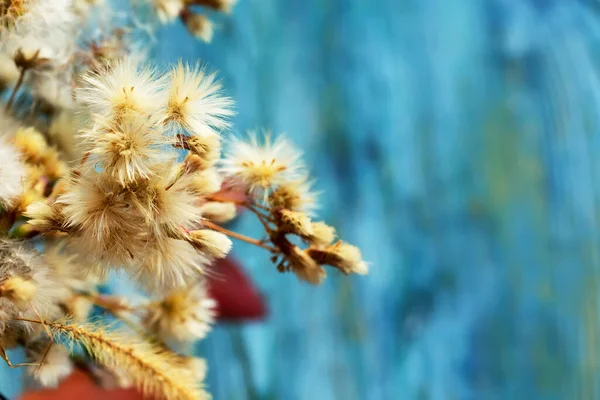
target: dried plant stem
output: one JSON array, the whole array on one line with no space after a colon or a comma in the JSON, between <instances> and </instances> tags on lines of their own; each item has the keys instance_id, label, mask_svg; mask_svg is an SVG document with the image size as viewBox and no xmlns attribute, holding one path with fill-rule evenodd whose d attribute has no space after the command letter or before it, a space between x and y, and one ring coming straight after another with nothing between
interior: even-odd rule
<instances>
[{"instance_id":1,"label":"dried plant stem","mask_svg":"<svg viewBox=\"0 0 600 400\"><path fill-rule=\"evenodd\" d=\"M44 352L43 356L36 371L36 373L38 373L43 365L46 359L53 344L53 338L52 334L50 330L46 325L47 324L42 323L42 325L46 333L50 339L50 341ZM42 321L42 318L37 310L30 301L30 306L40 321Z\"/></svg>"},{"instance_id":2,"label":"dried plant stem","mask_svg":"<svg viewBox=\"0 0 600 400\"><path fill-rule=\"evenodd\" d=\"M209 221L203 221L203 225L208 228L222 233L233 238L255 245L271 252L276 253L280 251L276 248L268 245L258 240L238 233L227 229L220 226Z\"/></svg>"},{"instance_id":3,"label":"dried plant stem","mask_svg":"<svg viewBox=\"0 0 600 400\"><path fill-rule=\"evenodd\" d=\"M256 215L265 229L268 233L272 230L268 224L268 217L259 211L262 210L267 211L268 208L257 203L252 200L232 200L225 197L220 196L216 193L206 197L206 200L215 202L228 203L233 203L239 206L242 206Z\"/></svg>"},{"instance_id":4,"label":"dried plant stem","mask_svg":"<svg viewBox=\"0 0 600 400\"><path fill-rule=\"evenodd\" d=\"M9 368L16 368L28 366L38 366L42 364L38 363L24 363L12 364L6 353L6 349L1 345L0 346L0 358L5 361L5 362Z\"/></svg>"},{"instance_id":5,"label":"dried plant stem","mask_svg":"<svg viewBox=\"0 0 600 400\"><path fill-rule=\"evenodd\" d=\"M187 399L192 400L207 399L208 395L203 391L190 373L178 366L175 360L175 355L132 336L117 332L109 332L91 324L75 325L67 323L49 322L24 318L14 318L17 320L47 325L56 335L63 336L75 343L79 343L87 349L93 358L113 370L122 370L145 394L154 395L167 399Z\"/></svg>"},{"instance_id":6,"label":"dried plant stem","mask_svg":"<svg viewBox=\"0 0 600 400\"><path fill-rule=\"evenodd\" d=\"M261 205L257 203L252 199L245 200L241 200L231 199L223 196L218 193L215 193L210 195L206 196L206 200L209 201L225 203L233 203L237 205L245 207L249 209L254 208L258 208L267 211L268 207Z\"/></svg>"},{"instance_id":7,"label":"dried plant stem","mask_svg":"<svg viewBox=\"0 0 600 400\"><path fill-rule=\"evenodd\" d=\"M129 313L129 315L135 315L138 310L142 309L147 305L131 306L121 303L113 297L98 295L90 293L80 293L79 296L87 298L95 305L102 308L113 316L121 321L134 331L145 336L146 333L142 327L134 321L123 315L124 313Z\"/></svg>"},{"instance_id":8,"label":"dried plant stem","mask_svg":"<svg viewBox=\"0 0 600 400\"><path fill-rule=\"evenodd\" d=\"M88 299L93 303L98 306L111 312L112 313L116 314L122 311L133 312L133 307L130 306L121 302L119 298L113 296L99 295L91 293L83 292L78 294L79 296L84 297Z\"/></svg>"},{"instance_id":9,"label":"dried plant stem","mask_svg":"<svg viewBox=\"0 0 600 400\"><path fill-rule=\"evenodd\" d=\"M224 203L233 203L240 206L246 206L247 204L246 200L241 200L229 199L225 197L220 196L220 195L216 193L211 195L206 196L206 200L208 201Z\"/></svg>"},{"instance_id":10,"label":"dried plant stem","mask_svg":"<svg viewBox=\"0 0 600 400\"><path fill-rule=\"evenodd\" d=\"M20 73L17 81L12 91L8 101L5 107L5 111L9 111L12 107L13 104L16 97L16 95L23 83L26 71L26 68L21 67L20 69Z\"/></svg>"}]
</instances>

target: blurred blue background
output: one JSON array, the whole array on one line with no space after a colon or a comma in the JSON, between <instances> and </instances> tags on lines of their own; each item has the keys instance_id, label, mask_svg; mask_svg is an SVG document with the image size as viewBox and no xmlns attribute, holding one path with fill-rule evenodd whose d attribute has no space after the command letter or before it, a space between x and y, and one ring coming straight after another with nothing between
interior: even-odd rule
<instances>
[{"instance_id":1,"label":"blurred blue background","mask_svg":"<svg viewBox=\"0 0 600 400\"><path fill-rule=\"evenodd\" d=\"M288 133L303 150L322 193L321 217L337 226L341 237L360 246L372 265L369 277L342 277L332 272L322 287L299 284L292 275L278 275L264 254L238 243L236 252L264 294L272 314L264 324L220 326L198 349L210 360L209 387L217 399L377 399L600 399L600 306L597 286L600 281L600 75L600 3L595 0L240 0L231 17L215 17L221 26L210 46L193 40L179 24L160 29L154 57L160 61L201 60L220 71L228 94L237 100L236 132L265 127ZM237 228L248 232L257 228L250 219L241 219Z\"/></svg>"},{"instance_id":2,"label":"blurred blue background","mask_svg":"<svg viewBox=\"0 0 600 400\"><path fill-rule=\"evenodd\" d=\"M202 347L211 365L209 385L217 399L319 399L600 399L599 249L600 139L600 5L597 1L507 0L376 0L241 0L230 19L220 19L222 26L209 46L184 38L184 28L178 25L163 31L157 58L164 60L202 58L221 72L229 93L237 100L238 114L235 125L238 131L264 126L291 135L304 150L322 193L322 217L338 226L342 237L359 245L372 265L370 276L344 278L332 273L322 288L299 284L293 276L275 274L265 255L238 245L238 253L267 297L272 313L267 323L243 328L220 328ZM241 362L235 336L240 334L249 359ZM250 364L251 373L244 373L244 364ZM240 230L251 227L242 220Z\"/></svg>"}]
</instances>

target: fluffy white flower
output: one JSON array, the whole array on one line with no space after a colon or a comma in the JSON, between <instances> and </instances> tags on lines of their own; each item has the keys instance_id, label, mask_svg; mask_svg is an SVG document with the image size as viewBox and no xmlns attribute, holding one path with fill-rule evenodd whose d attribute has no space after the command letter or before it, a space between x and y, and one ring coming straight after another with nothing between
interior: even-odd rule
<instances>
[{"instance_id":1,"label":"fluffy white flower","mask_svg":"<svg viewBox=\"0 0 600 400\"><path fill-rule=\"evenodd\" d=\"M213 168L208 169L194 175L192 179L191 185L195 192L202 195L211 194L216 192L220 190L223 182L222 176Z\"/></svg>"},{"instance_id":2,"label":"fluffy white flower","mask_svg":"<svg viewBox=\"0 0 600 400\"><path fill-rule=\"evenodd\" d=\"M192 282L196 280L204 273L206 266L210 264L210 260L200 253L190 244L185 241L168 238L164 239L154 239L150 240L146 248L139 249L145 253L139 256L141 259L139 268L136 277L150 293L163 293L168 290L185 285L188 282Z\"/></svg>"},{"instance_id":3,"label":"fluffy white flower","mask_svg":"<svg viewBox=\"0 0 600 400\"><path fill-rule=\"evenodd\" d=\"M236 217L237 213L237 209L235 203L229 202L208 202L201 205L201 210L203 218L207 219L213 222L221 223L225 223L230 221Z\"/></svg>"},{"instance_id":4,"label":"fluffy white flower","mask_svg":"<svg viewBox=\"0 0 600 400\"><path fill-rule=\"evenodd\" d=\"M162 89L163 84L153 69L143 65L137 57L129 57L109 65L99 73L89 73L83 76L83 87L77 91L76 99L88 107L92 113L109 118L121 116L128 114L155 114L164 105Z\"/></svg>"},{"instance_id":5,"label":"fluffy white flower","mask_svg":"<svg viewBox=\"0 0 600 400\"><path fill-rule=\"evenodd\" d=\"M19 154L16 148L7 142L5 138L0 137L0 202L5 205L12 205L13 201L21 194L23 193L24 187L24 183L26 176L26 172L24 166L19 158Z\"/></svg>"},{"instance_id":6,"label":"fluffy white flower","mask_svg":"<svg viewBox=\"0 0 600 400\"><path fill-rule=\"evenodd\" d=\"M228 254L232 247L232 241L225 234L208 229L202 229L189 232L192 240L192 244L201 252L212 258L223 258Z\"/></svg>"},{"instance_id":7,"label":"fluffy white flower","mask_svg":"<svg viewBox=\"0 0 600 400\"><path fill-rule=\"evenodd\" d=\"M182 289L177 289L158 303L151 304L144 320L146 326L166 341L188 342L204 338L209 331L216 315L215 310L216 302L207 296L206 290L203 284L197 283Z\"/></svg>"},{"instance_id":8,"label":"fluffy white flower","mask_svg":"<svg viewBox=\"0 0 600 400\"><path fill-rule=\"evenodd\" d=\"M197 66L184 65L180 63L170 72L170 87L166 115L167 120L177 129L182 129L192 135L209 136L229 126L225 118L233 114L231 108L233 104L232 100L219 94L222 88L215 75L208 73Z\"/></svg>"},{"instance_id":9,"label":"fluffy white flower","mask_svg":"<svg viewBox=\"0 0 600 400\"><path fill-rule=\"evenodd\" d=\"M291 144L284 136L280 136L274 141L267 135L263 144L259 142L257 136L254 132L247 141L237 138L231 141L226 152L225 157L221 162L221 171L234 182L244 185L251 191L262 190L266 197L268 190L278 185L300 180L304 175L305 167L301 159L302 153Z\"/></svg>"},{"instance_id":10,"label":"fluffy white flower","mask_svg":"<svg viewBox=\"0 0 600 400\"><path fill-rule=\"evenodd\" d=\"M66 63L75 49L76 39L73 30L75 20L71 0L29 0L19 15L14 17L14 24L8 29L0 29L1 46L4 52L12 56L19 51L27 55L37 54L39 58L43 58L61 65Z\"/></svg>"},{"instance_id":11,"label":"fluffy white flower","mask_svg":"<svg viewBox=\"0 0 600 400\"><path fill-rule=\"evenodd\" d=\"M159 147L161 136L160 129L157 129L157 123L155 119L142 116L133 116L119 122L112 122L100 121L92 129L85 131L80 135L84 140L95 160L99 161L105 172L125 186L130 183L149 178L154 174L152 167L168 159L170 154Z\"/></svg>"}]
</instances>

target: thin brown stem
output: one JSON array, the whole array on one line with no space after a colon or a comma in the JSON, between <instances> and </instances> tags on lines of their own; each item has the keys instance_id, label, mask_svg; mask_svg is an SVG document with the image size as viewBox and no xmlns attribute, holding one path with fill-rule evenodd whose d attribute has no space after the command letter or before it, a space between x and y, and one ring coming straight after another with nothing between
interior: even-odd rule
<instances>
[{"instance_id":1,"label":"thin brown stem","mask_svg":"<svg viewBox=\"0 0 600 400\"><path fill-rule=\"evenodd\" d=\"M12 364L7 354L6 353L6 349L0 345L0 358L5 361L5 362L9 368L17 368L25 366L37 366L40 364L34 363L24 363Z\"/></svg>"},{"instance_id":2,"label":"thin brown stem","mask_svg":"<svg viewBox=\"0 0 600 400\"><path fill-rule=\"evenodd\" d=\"M26 68L20 68L20 73L17 82L14 87L9 98L8 102L7 102L5 107L5 111L9 111L11 108L14 102L16 95L23 83L26 71Z\"/></svg>"},{"instance_id":3,"label":"thin brown stem","mask_svg":"<svg viewBox=\"0 0 600 400\"><path fill-rule=\"evenodd\" d=\"M50 341L47 347L46 348L42 358L40 361L38 368L36 369L36 373L40 373L39 372L45 361L53 344L53 338L52 334L46 324L42 323L42 325L47 334L50 339ZM30 302L30 306L40 321L42 321L42 317L41 316L35 307Z\"/></svg>"},{"instance_id":4,"label":"thin brown stem","mask_svg":"<svg viewBox=\"0 0 600 400\"><path fill-rule=\"evenodd\" d=\"M229 199L225 197L222 197L216 194L214 194L206 196L206 200L214 202L227 203L233 203L237 205L243 206L247 205L246 201L242 200Z\"/></svg>"},{"instance_id":5,"label":"thin brown stem","mask_svg":"<svg viewBox=\"0 0 600 400\"><path fill-rule=\"evenodd\" d=\"M233 238L252 244L274 253L278 253L280 251L276 248L268 245L258 240L238 233L227 229L220 226L209 221L203 221L204 226L208 228L222 233Z\"/></svg>"},{"instance_id":6,"label":"thin brown stem","mask_svg":"<svg viewBox=\"0 0 600 400\"><path fill-rule=\"evenodd\" d=\"M121 321L134 331L142 335L147 335L143 328L137 323L125 316L123 312L129 313L130 316L139 316L138 312L145 309L148 305L146 304L142 304L135 306L124 304L121 302L114 296L99 295L87 292L81 292L76 294L76 296L84 297L91 301L95 305L103 309Z\"/></svg>"},{"instance_id":7,"label":"thin brown stem","mask_svg":"<svg viewBox=\"0 0 600 400\"><path fill-rule=\"evenodd\" d=\"M119 297L112 296L100 295L95 294L86 292L76 293L76 295L87 298L89 300L95 305L107 310L116 315L120 312L124 311L129 312L133 312L134 308L131 306L123 303Z\"/></svg>"},{"instance_id":8,"label":"thin brown stem","mask_svg":"<svg viewBox=\"0 0 600 400\"><path fill-rule=\"evenodd\" d=\"M268 208L255 202L251 197L245 200L238 200L229 198L218 194L221 192L217 192L210 195L206 196L206 200L216 202L227 203L231 203L248 208L258 208L268 212Z\"/></svg>"},{"instance_id":9,"label":"thin brown stem","mask_svg":"<svg viewBox=\"0 0 600 400\"><path fill-rule=\"evenodd\" d=\"M241 200L227 199L226 197L222 197L217 194L213 194L206 197L207 201L220 202L227 203L227 202L236 204L245 208L254 213L258 217L260 221L268 232L270 231L270 227L268 225L268 218L259 211L262 210L267 211L267 208L256 203L252 199L245 200Z\"/></svg>"},{"instance_id":10,"label":"thin brown stem","mask_svg":"<svg viewBox=\"0 0 600 400\"><path fill-rule=\"evenodd\" d=\"M34 323L39 324L45 324L45 322L41 320L35 320L27 318L19 317L14 317L13 320L21 321L26 322Z\"/></svg>"}]
</instances>

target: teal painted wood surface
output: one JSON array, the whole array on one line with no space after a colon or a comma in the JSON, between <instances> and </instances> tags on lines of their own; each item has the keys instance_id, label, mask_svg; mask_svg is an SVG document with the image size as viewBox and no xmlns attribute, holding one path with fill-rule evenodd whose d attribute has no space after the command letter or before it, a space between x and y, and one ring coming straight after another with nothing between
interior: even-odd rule
<instances>
[{"instance_id":1,"label":"teal painted wood surface","mask_svg":"<svg viewBox=\"0 0 600 400\"><path fill-rule=\"evenodd\" d=\"M209 385L216 399L600 399L599 255L600 145L600 21L597 1L520 0L384 0L376 2L361 0L241 0L231 18L219 18L221 28L210 46L190 39L180 25L161 30L155 58L164 61L201 59L221 72L228 93L237 100L236 132L265 127L289 133L305 152L323 195L322 217L338 226L341 236L361 246L373 269L368 278L330 276L321 288L300 285L293 276L277 274L265 255L238 243L236 251L266 296L272 312L268 322L244 327L221 326L198 348L210 361ZM13 374L0 374L0 389L15 393L7 384ZM249 231L259 228L244 217L236 228Z\"/></svg>"}]
</instances>

